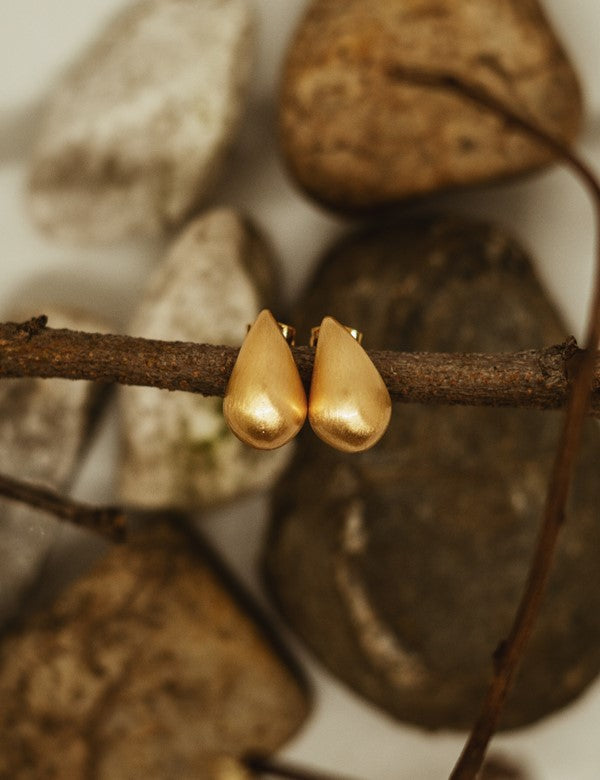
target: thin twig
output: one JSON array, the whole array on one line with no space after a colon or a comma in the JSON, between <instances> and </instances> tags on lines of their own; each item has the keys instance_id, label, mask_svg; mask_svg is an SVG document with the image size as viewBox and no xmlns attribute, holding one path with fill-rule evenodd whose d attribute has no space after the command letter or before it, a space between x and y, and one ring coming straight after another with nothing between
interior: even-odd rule
<instances>
[{"instance_id":1,"label":"thin twig","mask_svg":"<svg viewBox=\"0 0 600 780\"><path fill-rule=\"evenodd\" d=\"M238 350L232 347L151 340L118 335L96 334L40 327L31 335L29 323L21 324L0 323L0 377L58 377L148 386L199 393L204 395L223 396ZM400 402L502 406L554 409L564 406L568 394L569 378L581 354L572 338L563 344L540 350L493 354L427 353L405 353L385 351L369 351L370 355L383 378L393 400ZM314 349L299 347L293 351L302 378L308 388L312 372ZM600 415L600 367L599 363L592 411Z\"/></svg>"},{"instance_id":2,"label":"thin twig","mask_svg":"<svg viewBox=\"0 0 600 780\"><path fill-rule=\"evenodd\" d=\"M541 526L526 585L508 638L501 642L494 656L495 667L492 679L482 705L481 711L462 753L451 775L451 780L473 780L481 769L487 748L495 730L538 615L551 570L558 537L565 518L565 508L586 415L590 404L597 346L600 338L600 240L597 247L596 276L586 335L585 348L573 368L573 375L560 440L551 472ZM546 146L581 178L589 190L594 202L597 230L600 235L600 184L586 164L563 142L555 138L477 85L464 82L452 75L421 72L394 67L389 74L405 83L457 93L505 120L526 135Z\"/></svg>"},{"instance_id":3,"label":"thin twig","mask_svg":"<svg viewBox=\"0 0 600 780\"><path fill-rule=\"evenodd\" d=\"M124 511L115 507L96 507L67 498L47 488L0 474L0 497L25 504L31 507L48 513L60 519L100 534L115 542L123 542L126 534L126 524Z\"/></svg>"}]
</instances>

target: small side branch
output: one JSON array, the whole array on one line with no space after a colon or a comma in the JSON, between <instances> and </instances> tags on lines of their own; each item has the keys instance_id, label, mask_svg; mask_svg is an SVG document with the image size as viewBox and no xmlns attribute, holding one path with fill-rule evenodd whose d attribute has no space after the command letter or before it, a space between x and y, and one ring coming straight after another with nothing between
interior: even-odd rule
<instances>
[{"instance_id":1,"label":"small side branch","mask_svg":"<svg viewBox=\"0 0 600 780\"><path fill-rule=\"evenodd\" d=\"M96 507L69 499L47 488L27 482L22 481L0 474L0 497L21 503L31 507L48 513L59 519L93 531L102 535L114 542L123 542L126 534L126 525L125 514L121 509L113 507Z\"/></svg>"}]
</instances>

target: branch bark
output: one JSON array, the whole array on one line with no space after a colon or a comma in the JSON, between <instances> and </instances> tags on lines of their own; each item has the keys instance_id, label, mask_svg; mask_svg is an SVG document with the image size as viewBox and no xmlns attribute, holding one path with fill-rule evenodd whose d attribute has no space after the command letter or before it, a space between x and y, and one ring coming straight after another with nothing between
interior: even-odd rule
<instances>
[{"instance_id":1,"label":"branch bark","mask_svg":"<svg viewBox=\"0 0 600 780\"><path fill-rule=\"evenodd\" d=\"M0 474L0 497L21 503L51 514L57 518L98 533L115 542L122 542L125 538L126 528L125 513L121 509L114 507L96 507L69 499L47 488L31 483L22 481Z\"/></svg>"},{"instance_id":2,"label":"branch bark","mask_svg":"<svg viewBox=\"0 0 600 780\"><path fill-rule=\"evenodd\" d=\"M8 323L0 324L0 377L58 377L147 386L223 397L238 352L237 348L204 344L150 340L121 335L97 334L48 328L42 316L21 324ZM555 410L565 405L572 376L583 354L571 338L564 343L541 350L491 354L431 353L405 353L371 350L369 354L382 376L394 402L524 407ZM308 389L312 372L314 349L299 346L293 350L302 379ZM600 415L600 362L596 369L592 412Z\"/></svg>"}]
</instances>

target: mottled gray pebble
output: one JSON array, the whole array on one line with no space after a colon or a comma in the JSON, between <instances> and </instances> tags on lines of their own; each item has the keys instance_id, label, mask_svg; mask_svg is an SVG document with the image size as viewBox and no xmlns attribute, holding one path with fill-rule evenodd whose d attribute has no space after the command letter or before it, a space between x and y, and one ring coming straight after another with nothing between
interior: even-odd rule
<instances>
[{"instance_id":1,"label":"mottled gray pebble","mask_svg":"<svg viewBox=\"0 0 600 780\"><path fill-rule=\"evenodd\" d=\"M229 431L222 414L222 399L144 387L120 388L124 446L120 481L122 501L136 506L196 508L230 499L244 493L269 487L288 462L293 450L293 443L272 452L255 450L242 443ZM154 273L129 328L131 335L153 338L239 346L260 309L274 305L276 288L273 261L267 246L251 224L233 211L219 208L192 222L175 241L165 261Z\"/></svg>"},{"instance_id":2,"label":"mottled gray pebble","mask_svg":"<svg viewBox=\"0 0 600 780\"><path fill-rule=\"evenodd\" d=\"M78 465L78 457L86 440L99 387L91 383L57 379L2 379L0 387L0 472L18 479L28 480L63 492L68 488ZM51 516L22 505L0 500L0 625L15 615L38 575L42 564L56 536L59 525ZM95 331L103 329L99 322L87 315L46 308L50 326Z\"/></svg>"},{"instance_id":3,"label":"mottled gray pebble","mask_svg":"<svg viewBox=\"0 0 600 780\"><path fill-rule=\"evenodd\" d=\"M378 446L359 456L342 456L306 432L295 459L276 489L265 563L269 588L285 617L329 669L363 695L398 718L430 728L465 728L473 723L492 670L492 654L509 629L524 583L536 538L548 476L561 423L560 412L396 404L390 428ZM507 351L547 346L565 339L565 329L540 286L522 249L502 231L478 223L443 217L355 234L334 248L322 264L298 308L297 323L304 332L326 313L364 332L366 348L437 351ZM574 700L600 671L600 530L599 431L592 421L585 432L581 458L547 598L502 725L509 728L531 723Z\"/></svg>"},{"instance_id":4,"label":"mottled gray pebble","mask_svg":"<svg viewBox=\"0 0 600 780\"><path fill-rule=\"evenodd\" d=\"M29 207L34 220L43 230L62 239L79 242L108 242L132 235L153 235L177 225L197 206L217 178L223 158L240 121L252 59L254 39L252 13L246 0L139 0L120 12L60 80L51 97L32 160L29 187Z\"/></svg>"}]
</instances>

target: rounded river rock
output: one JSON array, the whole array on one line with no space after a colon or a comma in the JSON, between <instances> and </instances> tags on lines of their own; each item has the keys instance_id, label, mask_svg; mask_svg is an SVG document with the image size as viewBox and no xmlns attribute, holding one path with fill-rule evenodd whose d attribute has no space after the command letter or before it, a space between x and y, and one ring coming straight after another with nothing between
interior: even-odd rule
<instances>
[{"instance_id":1,"label":"rounded river rock","mask_svg":"<svg viewBox=\"0 0 600 780\"><path fill-rule=\"evenodd\" d=\"M125 780L171 778L186 780L224 776L211 771L219 756L237 756L248 751L268 753L282 745L299 727L308 713L308 696L292 662L254 615L254 608L209 551L173 526L156 522L154 526L133 533L127 545L115 547L93 571L66 591L52 608L30 619L5 638L0 646L0 777L17 779L50 778Z\"/></svg>"},{"instance_id":2,"label":"rounded river rock","mask_svg":"<svg viewBox=\"0 0 600 780\"><path fill-rule=\"evenodd\" d=\"M465 728L472 724L492 671L492 653L509 629L524 583L536 538L548 476L562 420L559 412L499 408L435 407L396 404L388 432L375 448L357 457L339 454L306 431L291 465L276 489L265 563L268 586L285 617L327 667L357 691L399 719L431 728ZM454 218L439 218L361 233L344 240L324 260L298 310L299 337L327 313L364 332L366 348L425 351L508 351L548 346L565 340L565 329L540 286L523 251L499 229ZM504 728L525 725L571 702L600 671L600 530L599 431L592 421L587 428L565 528L543 610L505 715Z\"/></svg>"},{"instance_id":3,"label":"rounded river rock","mask_svg":"<svg viewBox=\"0 0 600 780\"><path fill-rule=\"evenodd\" d=\"M484 88L561 139L572 140L581 122L581 98L577 77L537 1L425 0L312 0L291 44L283 75L279 116L282 146L290 170L301 187L318 200L343 211L370 209L435 191L501 178L537 168L550 160L548 151L507 126L506 122L449 89L414 85L408 74L447 74Z\"/></svg>"}]
</instances>

